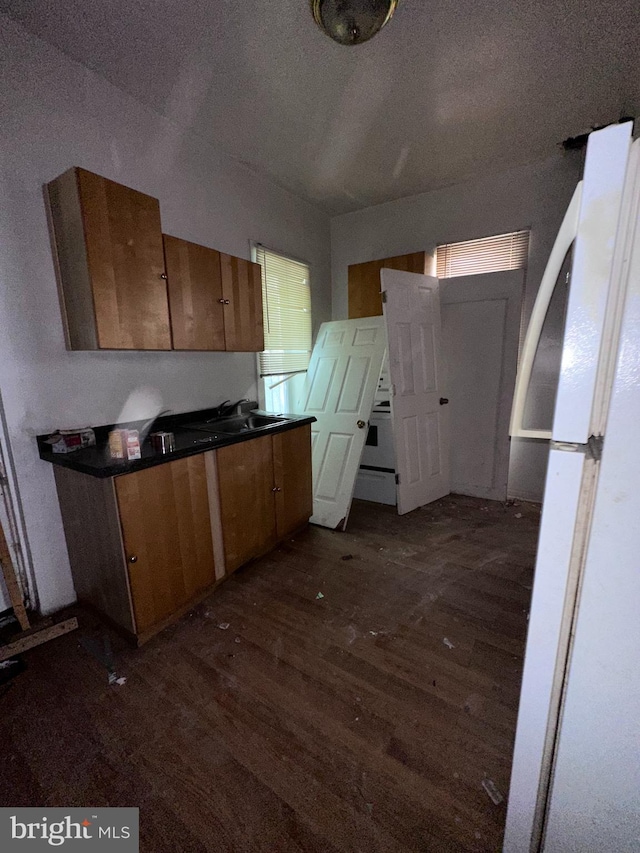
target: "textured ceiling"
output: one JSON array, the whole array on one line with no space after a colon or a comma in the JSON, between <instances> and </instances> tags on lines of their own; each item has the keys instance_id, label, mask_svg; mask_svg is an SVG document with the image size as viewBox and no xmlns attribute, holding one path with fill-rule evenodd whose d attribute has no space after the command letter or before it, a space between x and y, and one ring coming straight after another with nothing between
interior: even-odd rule
<instances>
[{"instance_id":1,"label":"textured ceiling","mask_svg":"<svg viewBox=\"0 0 640 853\"><path fill-rule=\"evenodd\" d=\"M308 0L69 0L0 0L0 8L38 35L148 105L331 213L348 211L457 182L474 174L497 171L551 154L562 139L640 111L640 3L636 0L538 0L401 0L394 18L374 40L358 47L340 47L321 33L312 21Z\"/></svg>"}]
</instances>

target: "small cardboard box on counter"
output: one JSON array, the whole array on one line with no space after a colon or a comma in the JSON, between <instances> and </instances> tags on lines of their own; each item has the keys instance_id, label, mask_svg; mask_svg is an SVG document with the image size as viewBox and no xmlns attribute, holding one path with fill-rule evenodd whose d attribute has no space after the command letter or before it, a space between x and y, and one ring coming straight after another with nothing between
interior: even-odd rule
<instances>
[{"instance_id":1,"label":"small cardboard box on counter","mask_svg":"<svg viewBox=\"0 0 640 853\"><path fill-rule=\"evenodd\" d=\"M82 428L78 429L58 430L57 432L45 439L45 443L51 445L52 453L66 454L90 446L95 446L96 442L94 430L90 428Z\"/></svg>"}]
</instances>

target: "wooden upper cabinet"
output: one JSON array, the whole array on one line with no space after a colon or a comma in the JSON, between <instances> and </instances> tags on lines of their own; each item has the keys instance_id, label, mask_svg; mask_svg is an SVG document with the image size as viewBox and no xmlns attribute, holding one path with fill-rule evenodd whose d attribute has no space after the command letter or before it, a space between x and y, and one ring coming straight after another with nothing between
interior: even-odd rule
<instances>
[{"instance_id":1,"label":"wooden upper cabinet","mask_svg":"<svg viewBox=\"0 0 640 853\"><path fill-rule=\"evenodd\" d=\"M243 351L260 352L264 350L261 268L259 264L222 253L220 255L222 286L224 302L226 349L232 351Z\"/></svg>"},{"instance_id":2,"label":"wooden upper cabinet","mask_svg":"<svg viewBox=\"0 0 640 853\"><path fill-rule=\"evenodd\" d=\"M425 252L418 252L410 254L350 265L348 269L348 319L382 315L382 303L380 289L380 270L383 268L423 274L431 274L433 260L432 256Z\"/></svg>"},{"instance_id":3,"label":"wooden upper cabinet","mask_svg":"<svg viewBox=\"0 0 640 853\"><path fill-rule=\"evenodd\" d=\"M67 344L70 349L170 350L172 346L159 207L157 199L79 168L72 168L47 185L57 254L60 288L66 325Z\"/></svg>"},{"instance_id":4,"label":"wooden upper cabinet","mask_svg":"<svg viewBox=\"0 0 640 853\"><path fill-rule=\"evenodd\" d=\"M311 425L307 425L272 436L276 509L277 539L285 537L306 524L313 512L311 437Z\"/></svg>"},{"instance_id":5,"label":"wooden upper cabinet","mask_svg":"<svg viewBox=\"0 0 640 853\"><path fill-rule=\"evenodd\" d=\"M169 617L196 595L216 582L215 574L209 503L204 455L196 455L114 478L137 635L141 634Z\"/></svg>"},{"instance_id":6,"label":"wooden upper cabinet","mask_svg":"<svg viewBox=\"0 0 640 853\"><path fill-rule=\"evenodd\" d=\"M173 347L177 350L225 350L224 309L220 262L220 252L173 236L163 235L165 260L167 273Z\"/></svg>"}]
</instances>

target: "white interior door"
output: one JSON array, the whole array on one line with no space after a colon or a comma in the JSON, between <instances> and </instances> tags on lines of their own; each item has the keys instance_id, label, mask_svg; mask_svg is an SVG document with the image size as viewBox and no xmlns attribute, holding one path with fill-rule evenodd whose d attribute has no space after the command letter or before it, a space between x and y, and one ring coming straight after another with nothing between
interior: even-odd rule
<instances>
[{"instance_id":1,"label":"white interior door","mask_svg":"<svg viewBox=\"0 0 640 853\"><path fill-rule=\"evenodd\" d=\"M448 408L442 396L441 331L438 279L425 275L382 269L381 286L383 294L383 308L387 329L389 352L389 368L392 391L391 403L398 478L398 513L403 514L449 494L449 443Z\"/></svg>"},{"instance_id":2,"label":"white interior door","mask_svg":"<svg viewBox=\"0 0 640 853\"><path fill-rule=\"evenodd\" d=\"M451 492L502 501L506 500L509 465L509 421L515 384L522 289L524 278L523 269L460 277L440 282L440 297L442 316L442 341L445 371L446 396L450 399L450 440Z\"/></svg>"},{"instance_id":3,"label":"white interior door","mask_svg":"<svg viewBox=\"0 0 640 853\"><path fill-rule=\"evenodd\" d=\"M346 525L376 389L386 348L386 337L383 316L323 323L320 328L311 359L299 410L316 417L318 422L311 424L314 501L311 522L335 529Z\"/></svg>"}]
</instances>

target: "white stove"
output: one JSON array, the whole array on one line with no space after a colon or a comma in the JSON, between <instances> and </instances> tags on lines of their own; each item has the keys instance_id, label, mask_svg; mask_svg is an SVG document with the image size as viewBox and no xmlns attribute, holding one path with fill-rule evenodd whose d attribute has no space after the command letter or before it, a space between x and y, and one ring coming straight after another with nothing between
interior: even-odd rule
<instances>
[{"instance_id":1,"label":"white stove","mask_svg":"<svg viewBox=\"0 0 640 853\"><path fill-rule=\"evenodd\" d=\"M354 493L354 497L390 505L396 505L396 462L391 415L388 372L384 362L376 396L369 421L369 428L366 442L363 451Z\"/></svg>"}]
</instances>

